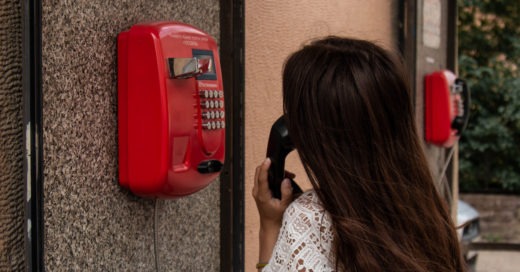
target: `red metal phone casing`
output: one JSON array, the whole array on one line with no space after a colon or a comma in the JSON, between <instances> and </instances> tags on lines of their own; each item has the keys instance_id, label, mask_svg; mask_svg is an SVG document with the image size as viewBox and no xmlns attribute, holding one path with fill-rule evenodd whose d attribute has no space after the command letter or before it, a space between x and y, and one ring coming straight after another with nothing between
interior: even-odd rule
<instances>
[{"instance_id":1,"label":"red metal phone casing","mask_svg":"<svg viewBox=\"0 0 520 272\"><path fill-rule=\"evenodd\" d=\"M425 118L424 122L425 130L425 140L436 145L444 145L450 138L452 134L451 127L452 118L451 117L450 108L452 105L450 94L450 85L443 71L439 71L426 75L425 80L425 99L424 110Z\"/></svg>"},{"instance_id":2,"label":"red metal phone casing","mask_svg":"<svg viewBox=\"0 0 520 272\"><path fill-rule=\"evenodd\" d=\"M204 110L200 106L204 99L199 96L201 90L215 90L223 93L223 88L217 44L209 35L191 25L175 22L158 22L134 25L130 30L120 33L118 37L118 118L119 140L119 182L121 186L129 188L136 195L148 197L174 198L191 194L205 187L218 177L219 172L201 173L196 169L200 162L211 160L217 160L224 164L225 142L224 116L217 121L222 123L222 129L203 130L201 114ZM173 79L168 76L167 58L192 58L194 49L211 51L214 59L216 80L191 78L185 79ZM223 105L224 97L214 98Z\"/></svg>"}]
</instances>

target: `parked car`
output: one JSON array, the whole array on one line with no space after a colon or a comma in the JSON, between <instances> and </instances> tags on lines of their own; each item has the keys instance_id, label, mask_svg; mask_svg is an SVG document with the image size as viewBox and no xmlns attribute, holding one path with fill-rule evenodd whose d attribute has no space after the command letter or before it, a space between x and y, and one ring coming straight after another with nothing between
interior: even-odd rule
<instances>
[{"instance_id":1,"label":"parked car","mask_svg":"<svg viewBox=\"0 0 520 272\"><path fill-rule=\"evenodd\" d=\"M471 250L470 245L473 242L480 236L480 216L477 210L467 203L459 199L457 209L457 224L458 228L457 230L459 239L465 260L468 266L468 271L472 272L476 272L476 264L478 255L476 251Z\"/></svg>"}]
</instances>

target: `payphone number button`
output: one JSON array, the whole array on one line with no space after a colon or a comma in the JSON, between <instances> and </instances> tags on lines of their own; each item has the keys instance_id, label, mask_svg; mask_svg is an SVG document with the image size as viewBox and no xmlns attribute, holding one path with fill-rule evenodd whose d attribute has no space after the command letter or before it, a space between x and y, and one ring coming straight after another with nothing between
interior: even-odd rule
<instances>
[{"instance_id":1,"label":"payphone number button","mask_svg":"<svg viewBox=\"0 0 520 272\"><path fill-rule=\"evenodd\" d=\"M200 107L203 109L224 109L224 101L221 99L218 98L214 99L202 99L200 102Z\"/></svg>"},{"instance_id":2,"label":"payphone number button","mask_svg":"<svg viewBox=\"0 0 520 272\"><path fill-rule=\"evenodd\" d=\"M203 111L201 114L203 119L221 119L225 117L225 112L223 111Z\"/></svg>"},{"instance_id":3,"label":"payphone number button","mask_svg":"<svg viewBox=\"0 0 520 272\"><path fill-rule=\"evenodd\" d=\"M208 130L224 129L225 127L225 121L220 121L216 120L218 121L210 121L202 123L202 125L203 129Z\"/></svg>"},{"instance_id":4,"label":"payphone number button","mask_svg":"<svg viewBox=\"0 0 520 272\"><path fill-rule=\"evenodd\" d=\"M201 90L200 89L199 94L200 97L208 99L209 98L223 98L224 96L224 92L221 90Z\"/></svg>"}]
</instances>

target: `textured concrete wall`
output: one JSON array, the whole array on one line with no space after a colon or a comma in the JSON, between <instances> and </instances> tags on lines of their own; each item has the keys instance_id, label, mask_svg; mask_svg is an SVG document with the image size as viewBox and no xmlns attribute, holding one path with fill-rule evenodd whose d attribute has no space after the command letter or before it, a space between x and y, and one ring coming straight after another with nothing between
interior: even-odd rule
<instances>
[{"instance_id":1,"label":"textured concrete wall","mask_svg":"<svg viewBox=\"0 0 520 272\"><path fill-rule=\"evenodd\" d=\"M24 267L24 194L23 169L23 145L22 76L22 9L20 1L8 0L0 0L0 271L22 271Z\"/></svg>"},{"instance_id":2,"label":"textured concrete wall","mask_svg":"<svg viewBox=\"0 0 520 272\"><path fill-rule=\"evenodd\" d=\"M272 123L282 112L281 81L282 65L288 54L296 50L307 40L327 35L337 35L368 39L388 48L397 48L397 1L378 0L356 1L329 0L325 1L302 0L298 1L260 1L248 0L245 5L246 9L246 88L245 101L246 167L245 171L246 183L246 222L245 229L246 243L245 250L246 254L245 267L246 271L253 271L258 257L258 213L250 193L253 185L254 169L265 157L268 135ZM297 181L308 189L304 171L300 164L296 154L291 154L286 165L287 169L293 170L297 175Z\"/></svg>"},{"instance_id":3,"label":"textured concrete wall","mask_svg":"<svg viewBox=\"0 0 520 272\"><path fill-rule=\"evenodd\" d=\"M44 260L47 271L155 271L154 256L154 200L141 199L120 188L117 182L117 110L116 36L120 32L126 30L133 24L144 21L175 20L192 24L208 32L215 38L219 38L219 1L178 1L156 0L115 1L93 0L86 1L48 0L42 2L43 66L44 175L44 210L45 244ZM160 200L157 207L158 231L158 252L160 271L218 271L220 251L219 226L219 185L217 181L199 193L177 200Z\"/></svg>"}]
</instances>

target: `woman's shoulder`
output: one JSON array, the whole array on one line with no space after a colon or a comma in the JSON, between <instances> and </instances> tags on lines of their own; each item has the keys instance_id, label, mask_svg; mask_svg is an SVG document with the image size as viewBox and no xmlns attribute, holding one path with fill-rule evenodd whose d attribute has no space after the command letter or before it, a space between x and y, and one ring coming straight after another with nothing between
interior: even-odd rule
<instances>
[{"instance_id":1,"label":"woman's shoulder","mask_svg":"<svg viewBox=\"0 0 520 272\"><path fill-rule=\"evenodd\" d=\"M304 269L319 271L333 271L334 258L332 252L333 231L330 217L323 207L315 191L311 190L306 192L301 195L291 203L285 212L280 235L278 239L274 254L273 254L268 271L304 271Z\"/></svg>"},{"instance_id":2,"label":"woman's shoulder","mask_svg":"<svg viewBox=\"0 0 520 272\"><path fill-rule=\"evenodd\" d=\"M320 200L318 196L314 190L310 190L305 192L298 197L290 204L285 213L284 217L296 217L301 219L306 217L314 221L321 221L324 219L328 220L328 215L322 205Z\"/></svg>"},{"instance_id":3,"label":"woman's shoulder","mask_svg":"<svg viewBox=\"0 0 520 272\"><path fill-rule=\"evenodd\" d=\"M303 193L294 200L291 204L291 206L295 206L300 208L313 210L317 209L319 210L323 210L323 208L318 196L315 190L308 190Z\"/></svg>"}]
</instances>

